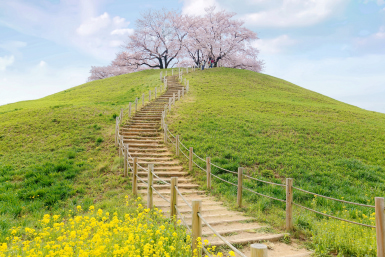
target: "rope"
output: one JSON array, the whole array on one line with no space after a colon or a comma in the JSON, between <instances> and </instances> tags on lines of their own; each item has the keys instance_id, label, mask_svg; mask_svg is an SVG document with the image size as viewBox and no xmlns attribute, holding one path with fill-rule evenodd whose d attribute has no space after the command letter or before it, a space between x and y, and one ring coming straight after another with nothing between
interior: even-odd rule
<instances>
[{"instance_id":1,"label":"rope","mask_svg":"<svg viewBox=\"0 0 385 257\"><path fill-rule=\"evenodd\" d=\"M138 167L142 169L143 169L143 170L148 172L148 169L146 169L143 167L138 163L137 162Z\"/></svg>"},{"instance_id":2,"label":"rope","mask_svg":"<svg viewBox=\"0 0 385 257\"><path fill-rule=\"evenodd\" d=\"M194 151L193 153L196 157L204 162L205 162L205 160L197 155Z\"/></svg>"},{"instance_id":3,"label":"rope","mask_svg":"<svg viewBox=\"0 0 385 257\"><path fill-rule=\"evenodd\" d=\"M157 178L164 183L168 185L172 185L171 184L167 182L162 179L157 175L153 172L151 173Z\"/></svg>"},{"instance_id":4,"label":"rope","mask_svg":"<svg viewBox=\"0 0 385 257\"><path fill-rule=\"evenodd\" d=\"M377 227L361 223L355 222L340 218L330 215L320 212L314 210L303 206L295 203L292 204L299 207L310 211L327 217L332 218L343 221L354 224L363 226L372 228L376 228Z\"/></svg>"},{"instance_id":5,"label":"rope","mask_svg":"<svg viewBox=\"0 0 385 257\"><path fill-rule=\"evenodd\" d=\"M219 238L229 247L235 252L241 256L243 257L247 257L244 254L237 249L231 244L223 237L213 228L211 226L202 216L200 213L197 213L197 214L206 225L212 230L215 235Z\"/></svg>"},{"instance_id":6,"label":"rope","mask_svg":"<svg viewBox=\"0 0 385 257\"><path fill-rule=\"evenodd\" d=\"M310 192L296 187L292 187L295 189L306 193L312 194L318 197L322 197L328 199L341 202L344 203L356 205L366 207L375 208L375 206L362 204L347 201L334 198L321 195Z\"/></svg>"},{"instance_id":7,"label":"rope","mask_svg":"<svg viewBox=\"0 0 385 257\"><path fill-rule=\"evenodd\" d=\"M188 160L189 158L181 149L180 151Z\"/></svg>"},{"instance_id":8,"label":"rope","mask_svg":"<svg viewBox=\"0 0 385 257\"><path fill-rule=\"evenodd\" d=\"M148 186L148 183L144 181L137 175L136 174L137 179L141 180L140 181Z\"/></svg>"},{"instance_id":9,"label":"rope","mask_svg":"<svg viewBox=\"0 0 385 257\"><path fill-rule=\"evenodd\" d=\"M243 189L244 189L255 194L269 198L275 200L282 202L285 202L283 203L287 202L284 200L269 196L262 194L248 188L244 187Z\"/></svg>"},{"instance_id":10,"label":"rope","mask_svg":"<svg viewBox=\"0 0 385 257\"><path fill-rule=\"evenodd\" d=\"M168 127L167 130L170 134L172 137L177 138L169 131Z\"/></svg>"},{"instance_id":11,"label":"rope","mask_svg":"<svg viewBox=\"0 0 385 257\"><path fill-rule=\"evenodd\" d=\"M187 201L179 190L177 186L175 186L175 188L178 193L182 198L185 203L187 204L190 209L192 209L192 207Z\"/></svg>"},{"instance_id":12,"label":"rope","mask_svg":"<svg viewBox=\"0 0 385 257\"><path fill-rule=\"evenodd\" d=\"M231 182L225 180L211 173L212 176L215 177L220 180L227 183L235 186L237 187L239 186Z\"/></svg>"},{"instance_id":13,"label":"rope","mask_svg":"<svg viewBox=\"0 0 385 257\"><path fill-rule=\"evenodd\" d=\"M192 162L198 167L205 172L208 172L200 166L194 161Z\"/></svg>"},{"instance_id":14,"label":"rope","mask_svg":"<svg viewBox=\"0 0 385 257\"><path fill-rule=\"evenodd\" d=\"M286 185L272 182L260 180L261 179L254 178L250 176L244 174L242 175L250 179L265 183L279 186L284 187L286 187Z\"/></svg>"},{"instance_id":15,"label":"rope","mask_svg":"<svg viewBox=\"0 0 385 257\"><path fill-rule=\"evenodd\" d=\"M167 202L170 203L170 201L163 196L152 186L151 187L154 191L156 193L163 199Z\"/></svg>"},{"instance_id":16,"label":"rope","mask_svg":"<svg viewBox=\"0 0 385 257\"><path fill-rule=\"evenodd\" d=\"M184 219L182 214L180 213L179 209L175 204L175 208L179 216L186 227L189 231L191 233L192 232L188 225Z\"/></svg>"},{"instance_id":17,"label":"rope","mask_svg":"<svg viewBox=\"0 0 385 257\"><path fill-rule=\"evenodd\" d=\"M181 142L180 141L180 145L181 145L188 151L190 150Z\"/></svg>"},{"instance_id":18,"label":"rope","mask_svg":"<svg viewBox=\"0 0 385 257\"><path fill-rule=\"evenodd\" d=\"M212 163L211 164L211 165L225 171L232 173L237 175L239 173L232 171L228 170L218 166Z\"/></svg>"}]
</instances>

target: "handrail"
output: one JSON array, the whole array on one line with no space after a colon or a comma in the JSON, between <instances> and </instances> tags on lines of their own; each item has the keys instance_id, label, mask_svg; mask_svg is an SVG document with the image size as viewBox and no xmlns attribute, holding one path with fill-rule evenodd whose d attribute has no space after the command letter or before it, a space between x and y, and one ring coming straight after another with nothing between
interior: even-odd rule
<instances>
[{"instance_id":1,"label":"handrail","mask_svg":"<svg viewBox=\"0 0 385 257\"><path fill-rule=\"evenodd\" d=\"M174 206L179 216L182 220L184 224L191 234L191 232L192 232L188 225L184 219L183 215L181 214L178 207L177 206L176 204L175 206Z\"/></svg>"},{"instance_id":2,"label":"handrail","mask_svg":"<svg viewBox=\"0 0 385 257\"><path fill-rule=\"evenodd\" d=\"M262 180L255 178L252 177L245 174L242 175L250 179L265 183L279 186L284 187L286 187L286 185L272 182Z\"/></svg>"},{"instance_id":3,"label":"handrail","mask_svg":"<svg viewBox=\"0 0 385 257\"><path fill-rule=\"evenodd\" d=\"M325 196L318 194L313 193L296 187L294 187L292 188L306 193L313 194L315 196L325 198L331 200L338 201L344 203L356 205L365 207L374 208L375 208L375 206L363 204L347 201L334 198Z\"/></svg>"},{"instance_id":4,"label":"handrail","mask_svg":"<svg viewBox=\"0 0 385 257\"><path fill-rule=\"evenodd\" d=\"M179 190L177 186L175 186L175 188L178 194L182 197L183 201L187 204L190 209L192 209L192 207L184 197L180 191Z\"/></svg>"},{"instance_id":5,"label":"handrail","mask_svg":"<svg viewBox=\"0 0 385 257\"><path fill-rule=\"evenodd\" d=\"M361 223L355 222L330 215L317 211L314 210L310 208L300 205L296 203L293 203L294 205L307 210L324 216L335 219L350 223L363 226L372 228L376 228L376 226L369 225Z\"/></svg>"},{"instance_id":6,"label":"handrail","mask_svg":"<svg viewBox=\"0 0 385 257\"><path fill-rule=\"evenodd\" d=\"M208 227L212 230L215 235L219 238L230 248L235 252L241 256L243 257L247 257L244 254L237 249L223 237L213 228L212 227L203 217L200 213L197 214L201 219L207 226Z\"/></svg>"},{"instance_id":7,"label":"handrail","mask_svg":"<svg viewBox=\"0 0 385 257\"><path fill-rule=\"evenodd\" d=\"M163 195L159 194L161 193L159 192L152 186L151 187L154 191L156 193L164 200L169 203L170 203L170 200L166 199Z\"/></svg>"}]
</instances>

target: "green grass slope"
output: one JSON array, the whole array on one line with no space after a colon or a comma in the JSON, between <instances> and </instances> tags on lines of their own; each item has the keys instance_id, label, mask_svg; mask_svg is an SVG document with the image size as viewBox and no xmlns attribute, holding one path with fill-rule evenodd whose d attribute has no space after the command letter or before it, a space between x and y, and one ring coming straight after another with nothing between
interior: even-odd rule
<instances>
[{"instance_id":1,"label":"green grass slope","mask_svg":"<svg viewBox=\"0 0 385 257\"><path fill-rule=\"evenodd\" d=\"M116 206L125 201L123 195L129 186L125 184L123 178L119 176L117 152L114 146L114 136L115 118L120 112L120 108L126 108L127 104L144 93L148 94L148 90L160 85L159 78L159 71L151 70L91 82L33 101L27 101L0 106L0 242L9 234L9 228L16 226L31 226L47 212L64 213L80 202L85 210L96 200L101 207Z\"/></svg>"},{"instance_id":2,"label":"green grass slope","mask_svg":"<svg viewBox=\"0 0 385 257\"><path fill-rule=\"evenodd\" d=\"M194 147L194 152L203 157L210 156L213 163L236 172L238 167L246 167L249 175L267 180L281 183L286 178L294 178L294 186L316 193L361 203L374 205L374 196L384 196L385 188L385 114L368 111L335 100L271 76L243 70L220 68L191 73L185 76L189 80L191 91L184 99L178 102L169 119L170 130L180 135L184 144L188 147ZM314 195L302 194L297 191L294 195L294 201L333 214L354 219L366 218L361 213L371 214L374 210L357 209L353 206L345 206L320 199L314 199ZM284 204L245 193L251 210L256 209L269 213L267 219L274 217L275 222L282 227L284 219ZM285 189L246 180L246 185L254 190L285 200ZM234 200L236 195L236 188L219 182L213 178L216 183L214 191ZM298 214L296 218L296 229L311 229L310 221ZM219 171L214 167L213 172L233 182L238 181L235 176ZM354 252L353 246L349 245L345 253ZM281 218L281 222L276 221L277 215ZM306 211L295 210L304 215ZM372 220L360 220L367 223ZM335 246L331 245L329 250Z\"/></svg>"}]
</instances>

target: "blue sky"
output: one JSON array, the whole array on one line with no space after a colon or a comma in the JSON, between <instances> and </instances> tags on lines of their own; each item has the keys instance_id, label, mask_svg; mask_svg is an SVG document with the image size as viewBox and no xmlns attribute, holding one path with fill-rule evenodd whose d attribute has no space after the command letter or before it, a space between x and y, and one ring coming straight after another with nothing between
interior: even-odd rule
<instances>
[{"instance_id":1,"label":"blue sky","mask_svg":"<svg viewBox=\"0 0 385 257\"><path fill-rule=\"evenodd\" d=\"M266 62L264 73L284 79L303 87L362 108L385 113L385 0L269 0L183 0L177 1L70 0L41 0L37 1L9 0L0 0L0 105L19 101L39 98L86 82L91 66L107 65L116 55L128 34L133 33L135 21L139 16L140 12L148 9L173 8L189 14L200 14L204 12L204 8L215 4L220 8L236 12L238 18L244 20L247 27L258 33L259 40L254 43L260 50L260 58Z\"/></svg>"}]
</instances>

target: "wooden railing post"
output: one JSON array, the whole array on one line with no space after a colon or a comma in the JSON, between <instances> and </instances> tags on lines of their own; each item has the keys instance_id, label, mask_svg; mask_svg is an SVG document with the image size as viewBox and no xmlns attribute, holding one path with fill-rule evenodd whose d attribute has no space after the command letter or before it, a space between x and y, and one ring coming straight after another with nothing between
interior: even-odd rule
<instances>
[{"instance_id":1,"label":"wooden railing post","mask_svg":"<svg viewBox=\"0 0 385 257\"><path fill-rule=\"evenodd\" d=\"M250 244L251 252L251 253L250 257L268 257L267 246L263 244L252 244L251 246Z\"/></svg>"},{"instance_id":2,"label":"wooden railing post","mask_svg":"<svg viewBox=\"0 0 385 257\"><path fill-rule=\"evenodd\" d=\"M153 207L153 187L152 189L153 183L153 178L154 164L148 164L148 185L147 202L147 207L148 209L152 209Z\"/></svg>"},{"instance_id":3,"label":"wooden railing post","mask_svg":"<svg viewBox=\"0 0 385 257\"><path fill-rule=\"evenodd\" d=\"M164 124L164 143L167 143L167 124Z\"/></svg>"},{"instance_id":4,"label":"wooden railing post","mask_svg":"<svg viewBox=\"0 0 385 257\"><path fill-rule=\"evenodd\" d=\"M384 198L380 197L375 197L375 213L376 229L377 249L377 257L385 257L385 227L384 206Z\"/></svg>"},{"instance_id":5,"label":"wooden railing post","mask_svg":"<svg viewBox=\"0 0 385 257\"><path fill-rule=\"evenodd\" d=\"M178 98L176 99L180 100L181 92L181 90L178 90Z\"/></svg>"},{"instance_id":6,"label":"wooden railing post","mask_svg":"<svg viewBox=\"0 0 385 257\"><path fill-rule=\"evenodd\" d=\"M119 136L119 149L118 147L119 151L118 149L119 153L119 158L122 158L122 147L123 141L122 143L123 139L122 141L122 136Z\"/></svg>"},{"instance_id":7,"label":"wooden railing post","mask_svg":"<svg viewBox=\"0 0 385 257\"><path fill-rule=\"evenodd\" d=\"M138 158L136 157L134 157L133 164L133 174L132 185L132 189L133 195L137 196L137 182L138 168L137 164L138 162Z\"/></svg>"},{"instance_id":8,"label":"wooden railing post","mask_svg":"<svg viewBox=\"0 0 385 257\"><path fill-rule=\"evenodd\" d=\"M169 106L169 111L171 111L172 102L172 98L170 96L169 101L169 105L168 108Z\"/></svg>"},{"instance_id":9,"label":"wooden railing post","mask_svg":"<svg viewBox=\"0 0 385 257\"><path fill-rule=\"evenodd\" d=\"M128 118L132 117L131 116L132 103L130 101L129 103L129 107Z\"/></svg>"},{"instance_id":10,"label":"wooden railing post","mask_svg":"<svg viewBox=\"0 0 385 257\"><path fill-rule=\"evenodd\" d=\"M240 167L238 169L238 184L237 197L237 201L238 207L242 208L242 198L243 182L243 169L244 168Z\"/></svg>"},{"instance_id":11,"label":"wooden railing post","mask_svg":"<svg viewBox=\"0 0 385 257\"><path fill-rule=\"evenodd\" d=\"M157 87L155 87L155 89L154 96L156 100L157 97Z\"/></svg>"},{"instance_id":12,"label":"wooden railing post","mask_svg":"<svg viewBox=\"0 0 385 257\"><path fill-rule=\"evenodd\" d=\"M176 135L176 156L179 156L179 150L180 152L179 147L179 135Z\"/></svg>"},{"instance_id":13,"label":"wooden railing post","mask_svg":"<svg viewBox=\"0 0 385 257\"><path fill-rule=\"evenodd\" d=\"M202 223L201 219L198 215L201 211L201 201L199 200L193 200L192 203L192 249L194 254L194 250L198 250L197 256L201 256L201 253L202 249L198 247L198 237L201 241L202 239Z\"/></svg>"},{"instance_id":14,"label":"wooden railing post","mask_svg":"<svg viewBox=\"0 0 385 257\"><path fill-rule=\"evenodd\" d=\"M292 186L293 184L293 180L290 178L286 178L286 230L289 231L293 229L293 221L292 212L293 194L293 190Z\"/></svg>"},{"instance_id":15,"label":"wooden railing post","mask_svg":"<svg viewBox=\"0 0 385 257\"><path fill-rule=\"evenodd\" d=\"M211 159L210 157L206 157L206 171L207 175L206 173L207 177L207 188L210 189L211 189Z\"/></svg>"},{"instance_id":16,"label":"wooden railing post","mask_svg":"<svg viewBox=\"0 0 385 257\"><path fill-rule=\"evenodd\" d=\"M182 91L182 98L184 95L184 91L185 91L183 86Z\"/></svg>"},{"instance_id":17,"label":"wooden railing post","mask_svg":"<svg viewBox=\"0 0 385 257\"><path fill-rule=\"evenodd\" d=\"M124 172L123 176L126 177L128 176L128 162L127 164L128 160L128 145L126 145L128 144L124 145Z\"/></svg>"},{"instance_id":18,"label":"wooden railing post","mask_svg":"<svg viewBox=\"0 0 385 257\"><path fill-rule=\"evenodd\" d=\"M115 132L115 147L118 147L118 142L119 128L118 121L118 117L116 117L116 121Z\"/></svg>"},{"instance_id":19,"label":"wooden railing post","mask_svg":"<svg viewBox=\"0 0 385 257\"><path fill-rule=\"evenodd\" d=\"M135 112L137 112L137 111L138 107L137 109L138 105L138 98L136 98L135 101Z\"/></svg>"},{"instance_id":20,"label":"wooden railing post","mask_svg":"<svg viewBox=\"0 0 385 257\"><path fill-rule=\"evenodd\" d=\"M174 94L173 92L173 97L172 104L175 104L176 96L175 92Z\"/></svg>"},{"instance_id":21,"label":"wooden railing post","mask_svg":"<svg viewBox=\"0 0 385 257\"><path fill-rule=\"evenodd\" d=\"M176 218L177 214L176 210L177 200L177 192L175 187L179 186L178 185L178 177L172 177L171 180L171 187L170 198L171 196L170 203L170 217L174 222L175 225L176 223Z\"/></svg>"},{"instance_id":22,"label":"wooden railing post","mask_svg":"<svg viewBox=\"0 0 385 257\"><path fill-rule=\"evenodd\" d=\"M189 171L192 171L193 167L193 147L190 147L189 150Z\"/></svg>"}]
</instances>

